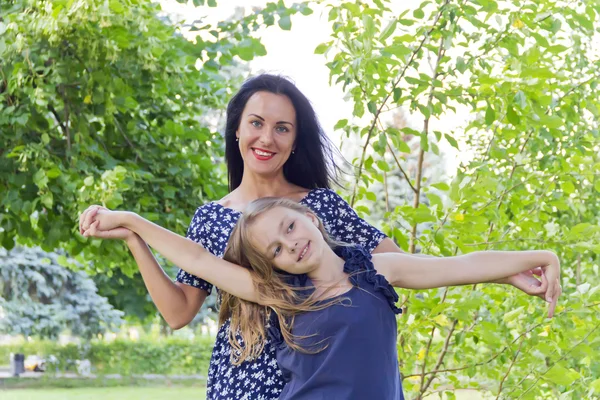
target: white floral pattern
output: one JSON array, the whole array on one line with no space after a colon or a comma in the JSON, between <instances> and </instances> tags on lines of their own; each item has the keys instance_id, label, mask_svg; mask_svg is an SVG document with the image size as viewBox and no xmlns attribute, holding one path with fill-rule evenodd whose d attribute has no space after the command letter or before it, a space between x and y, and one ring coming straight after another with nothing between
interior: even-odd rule
<instances>
[{"instance_id":1,"label":"white floral pattern","mask_svg":"<svg viewBox=\"0 0 600 400\"><path fill-rule=\"evenodd\" d=\"M207 385L207 400L277 400L284 386L283 378L275 357L275 349L270 340L266 342L263 353L256 359L246 361L236 366L230 362L231 347L228 341L229 320L220 327L210 362ZM337 240L363 246L371 253L386 236L381 232L360 218L352 208L337 193L329 189L314 189L299 202L309 207L320 217L330 235ZM224 207L212 201L198 208L188 228L187 236L218 257L222 257L232 230L241 214L235 210ZM213 289L211 284L180 269L177 276L177 281L209 292Z\"/></svg>"}]
</instances>

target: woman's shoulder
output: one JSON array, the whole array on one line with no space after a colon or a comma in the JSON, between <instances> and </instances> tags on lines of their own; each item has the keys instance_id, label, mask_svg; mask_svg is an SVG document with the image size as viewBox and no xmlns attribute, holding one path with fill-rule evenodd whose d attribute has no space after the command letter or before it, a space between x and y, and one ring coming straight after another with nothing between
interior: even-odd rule
<instances>
[{"instance_id":1,"label":"woman's shoulder","mask_svg":"<svg viewBox=\"0 0 600 400\"><path fill-rule=\"evenodd\" d=\"M225 222L230 220L232 215L236 215L240 213L239 212L226 206L225 203L221 203L221 200L207 202L201 205L196 209L190 225L196 225L210 220L218 222L221 221Z\"/></svg>"},{"instance_id":2,"label":"woman's shoulder","mask_svg":"<svg viewBox=\"0 0 600 400\"><path fill-rule=\"evenodd\" d=\"M301 201L309 205L312 203L318 203L323 206L332 207L348 207L348 203L336 192L332 189L328 188L317 188L311 190L305 194Z\"/></svg>"}]
</instances>

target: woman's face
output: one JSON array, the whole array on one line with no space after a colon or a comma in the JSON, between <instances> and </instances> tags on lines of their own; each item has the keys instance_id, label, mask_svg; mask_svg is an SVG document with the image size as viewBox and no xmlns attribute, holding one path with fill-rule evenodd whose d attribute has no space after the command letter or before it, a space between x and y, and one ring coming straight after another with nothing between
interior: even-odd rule
<instances>
[{"instance_id":1,"label":"woman's face","mask_svg":"<svg viewBox=\"0 0 600 400\"><path fill-rule=\"evenodd\" d=\"M296 114L293 104L287 96L260 91L251 96L247 102L242 114L236 135L239 140L240 153L244 162L244 169L265 176L275 176L280 173L284 165L293 150L296 137Z\"/></svg>"}]
</instances>

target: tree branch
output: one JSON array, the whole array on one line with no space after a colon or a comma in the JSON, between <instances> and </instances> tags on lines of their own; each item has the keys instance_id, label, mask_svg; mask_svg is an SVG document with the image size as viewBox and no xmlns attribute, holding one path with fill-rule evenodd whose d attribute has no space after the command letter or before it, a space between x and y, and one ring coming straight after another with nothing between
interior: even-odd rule
<instances>
[{"instance_id":1,"label":"tree branch","mask_svg":"<svg viewBox=\"0 0 600 400\"><path fill-rule=\"evenodd\" d=\"M406 181L409 185L411 189L414 193L418 193L416 189L412 184L410 180L410 179L405 171L401 166L393 150L389 144L390 143L387 143L388 149L392 155L396 163L396 164L400 171L403 175Z\"/></svg>"},{"instance_id":2,"label":"tree branch","mask_svg":"<svg viewBox=\"0 0 600 400\"><path fill-rule=\"evenodd\" d=\"M502 391L503 385L511 370L514 365L523 345L524 341L523 337L520 342L519 347L516 352L512 359L511 364L510 364L508 369L502 379L499 385L498 392L498 396L497 394L496 400L499 400Z\"/></svg>"},{"instance_id":3,"label":"tree branch","mask_svg":"<svg viewBox=\"0 0 600 400\"><path fill-rule=\"evenodd\" d=\"M547 373L556 365L561 361L565 359L573 350L585 341L586 341L589 336L600 327L600 324L597 324L593 329L584 336L584 338L577 343L566 352L555 362L541 374L537 378L516 400L520 399L532 389L543 376Z\"/></svg>"},{"instance_id":4,"label":"tree branch","mask_svg":"<svg viewBox=\"0 0 600 400\"><path fill-rule=\"evenodd\" d=\"M416 178L415 187L415 196L413 206L416 210L419 207L421 190L422 170L425 152L422 147L419 153ZM439 68L441 60L444 54L444 39L443 35L440 39L440 43L438 47L437 58L435 68L433 71L432 82L428 98L427 105L428 109L432 103L434 88L433 82L436 80L439 74ZM410 237L409 252L414 254L416 250L416 239L418 223L416 221L412 227L411 235ZM424 124L423 133L427 138L429 127L430 115L424 119Z\"/></svg>"},{"instance_id":5,"label":"tree branch","mask_svg":"<svg viewBox=\"0 0 600 400\"><path fill-rule=\"evenodd\" d=\"M368 133L363 149L352 196L350 204L353 208L356 198L357 189L362 173L362 169L367 148L380 114L395 89L402 79L418 53L422 48L435 28L442 14L443 9L448 5L450 0L446 0L440 8L431 28L424 36L419 45L412 53L411 57L398 77L394 82L390 91L389 91L375 114L373 122L370 127Z\"/></svg>"},{"instance_id":6,"label":"tree branch","mask_svg":"<svg viewBox=\"0 0 600 400\"><path fill-rule=\"evenodd\" d=\"M526 335L548 322L544 321L534 325L519 335L501 350L489 359L485 361L469 365L454 368L450 368L425 372L425 375L429 375L450 372L454 372L464 370L470 368L482 366L491 363L511 347L519 340ZM555 314L555 318L566 315L574 309L571 308L567 308ZM585 304L582 308L591 308L600 306L600 302ZM402 375L402 380L414 377L420 377L421 373L417 374Z\"/></svg>"},{"instance_id":7,"label":"tree branch","mask_svg":"<svg viewBox=\"0 0 600 400\"><path fill-rule=\"evenodd\" d=\"M442 351L439 356L438 360L435 367L436 371L440 367L447 353L451 338L454 331L459 321L455 319L453 322L452 326L446 337ZM420 397L426 391L436 376L435 374L432 374L425 385L424 390L420 393Z\"/></svg>"}]
</instances>

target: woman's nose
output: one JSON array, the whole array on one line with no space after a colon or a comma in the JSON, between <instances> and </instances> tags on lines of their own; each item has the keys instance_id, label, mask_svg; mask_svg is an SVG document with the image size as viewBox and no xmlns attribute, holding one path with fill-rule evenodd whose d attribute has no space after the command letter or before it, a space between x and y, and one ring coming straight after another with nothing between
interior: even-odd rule
<instances>
[{"instance_id":1,"label":"woman's nose","mask_svg":"<svg viewBox=\"0 0 600 400\"><path fill-rule=\"evenodd\" d=\"M273 141L273 134L271 130L272 129L264 129L262 133L261 134L259 141L265 145L270 145Z\"/></svg>"}]
</instances>

